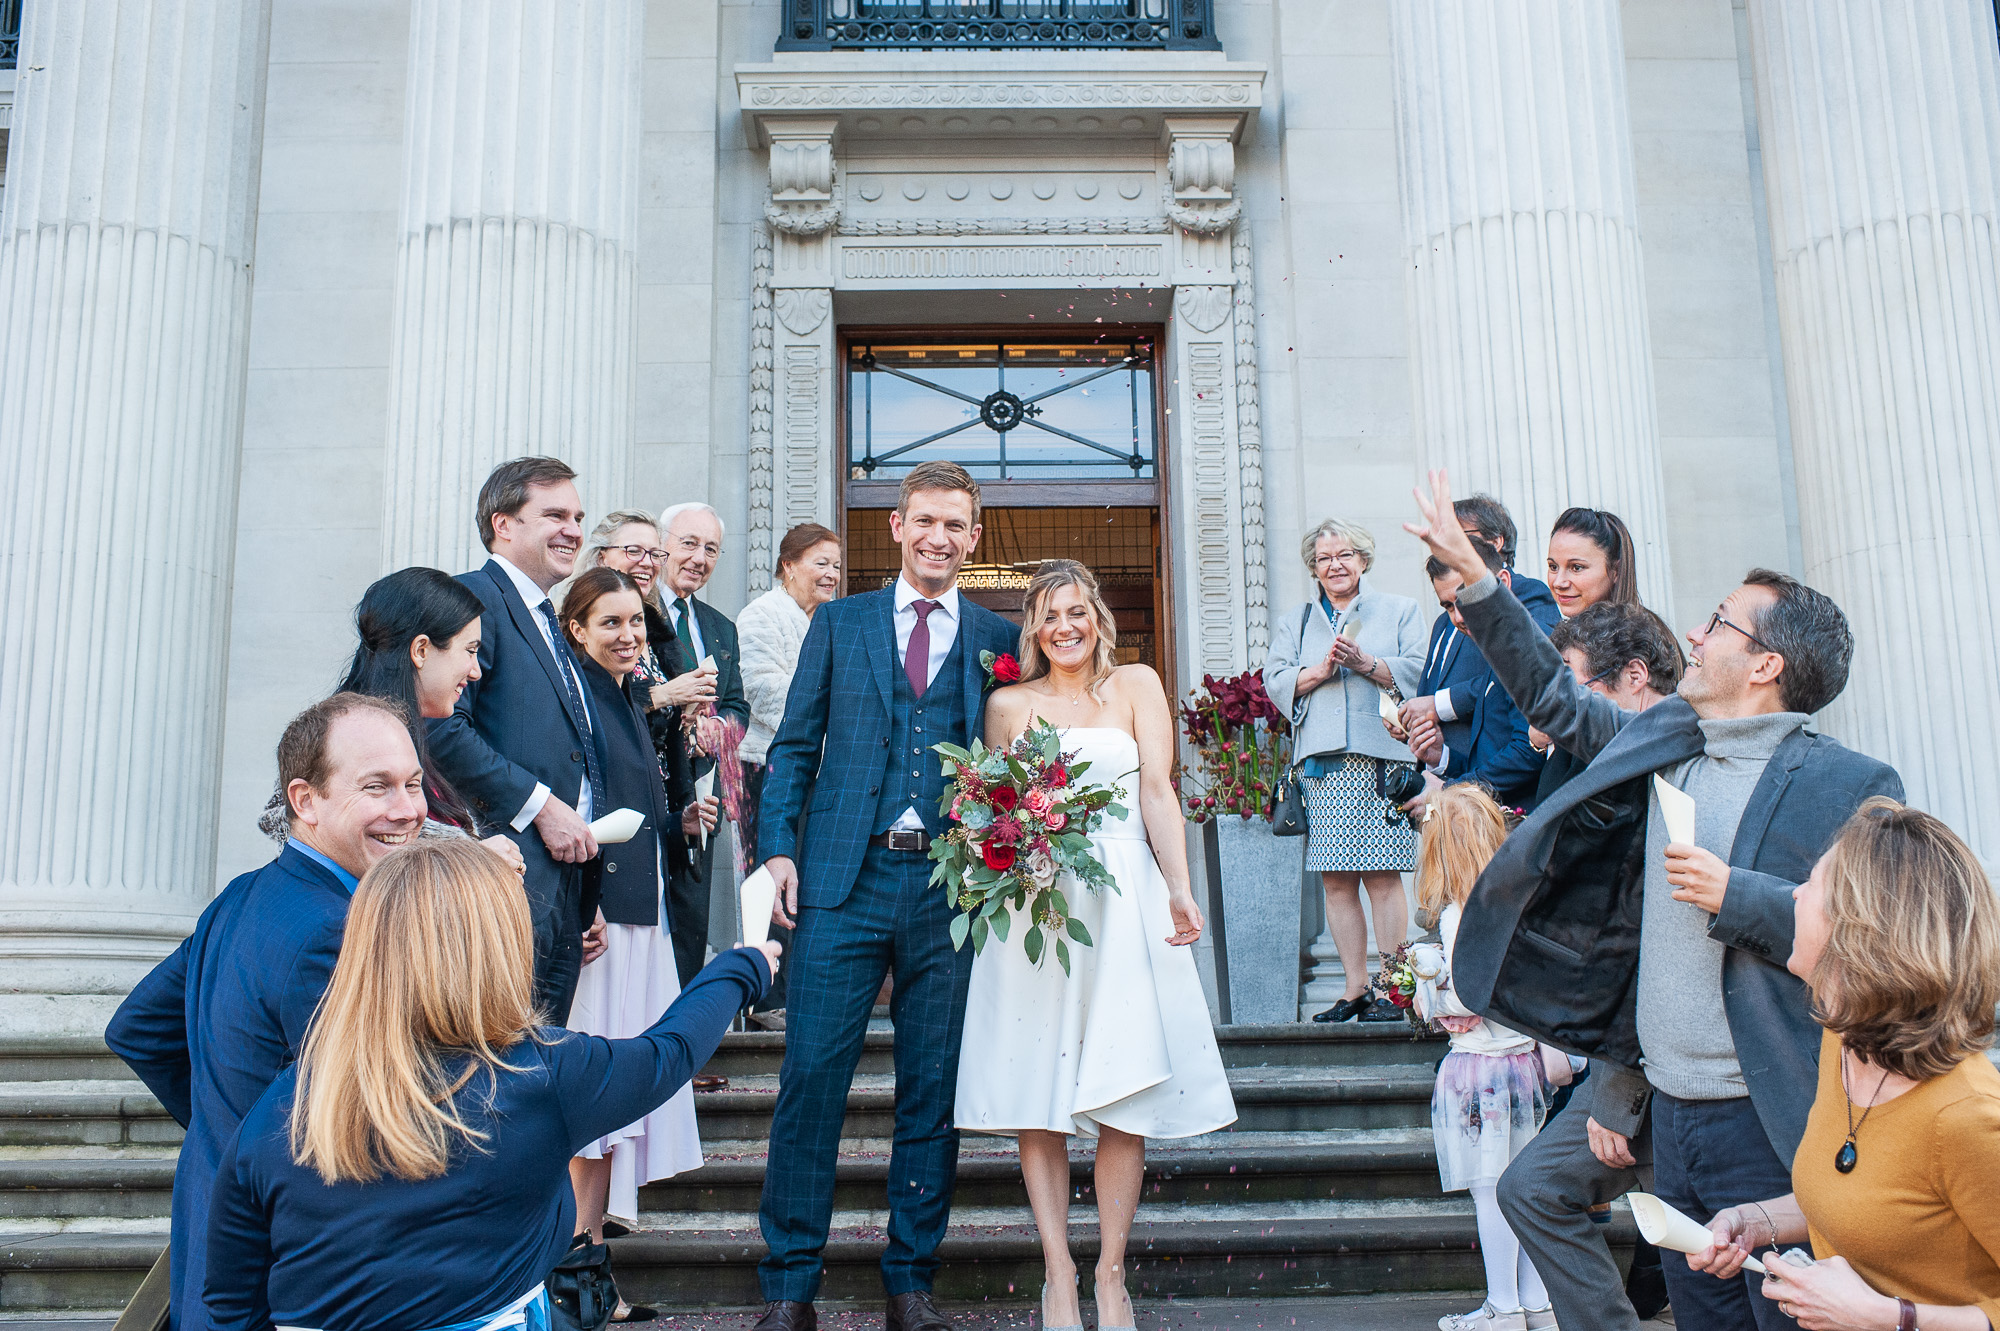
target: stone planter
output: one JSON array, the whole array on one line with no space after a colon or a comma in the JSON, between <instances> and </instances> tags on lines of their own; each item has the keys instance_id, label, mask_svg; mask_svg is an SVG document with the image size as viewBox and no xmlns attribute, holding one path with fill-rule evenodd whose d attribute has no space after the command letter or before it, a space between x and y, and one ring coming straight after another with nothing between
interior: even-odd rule
<instances>
[{"instance_id":1,"label":"stone planter","mask_svg":"<svg viewBox=\"0 0 2000 1331\"><path fill-rule=\"evenodd\" d=\"M1218 986L1224 1023L1289 1023L1298 1020L1302 861L1306 838L1278 838L1264 820L1225 816L1202 825L1210 891Z\"/></svg>"}]
</instances>

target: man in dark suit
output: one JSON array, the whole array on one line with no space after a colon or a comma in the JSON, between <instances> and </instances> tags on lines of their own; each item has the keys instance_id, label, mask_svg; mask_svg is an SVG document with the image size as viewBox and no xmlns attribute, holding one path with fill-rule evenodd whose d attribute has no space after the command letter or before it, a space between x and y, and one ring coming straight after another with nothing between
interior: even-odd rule
<instances>
[{"instance_id":1,"label":"man in dark suit","mask_svg":"<svg viewBox=\"0 0 2000 1331\"><path fill-rule=\"evenodd\" d=\"M1412 754L1425 765L1431 779L1446 784L1477 781L1489 787L1502 805L1513 808L1531 808L1544 759L1533 748L1527 723L1465 631L1456 603L1463 586L1460 575L1433 558L1425 566L1442 610L1443 634L1435 626L1418 699L1404 705L1403 714ZM1490 574L1511 594L1511 576L1498 551L1480 541L1473 544ZM1426 714L1420 702L1428 701L1434 710Z\"/></svg>"},{"instance_id":2,"label":"man in dark suit","mask_svg":"<svg viewBox=\"0 0 2000 1331\"><path fill-rule=\"evenodd\" d=\"M696 735L701 751L693 756L697 781L713 772L725 719L747 730L750 712L742 686L737 632L733 621L697 596L718 566L725 534L719 514L707 504L691 502L671 506L660 514L659 526L667 555L659 576L665 623L674 638L677 659L694 669L711 656L714 661L713 696L715 715L698 721ZM676 872L669 884L672 941L680 976L691 977L705 964L710 927L711 879L717 835L695 838L687 868ZM719 1077L699 1076L693 1080L697 1089L712 1089L725 1082Z\"/></svg>"},{"instance_id":3,"label":"man in dark suit","mask_svg":"<svg viewBox=\"0 0 2000 1331\"><path fill-rule=\"evenodd\" d=\"M831 602L814 614L769 758L759 815L759 854L780 886L776 922L795 926L785 1049L760 1215L768 1253L760 1265L764 1331L812 1331L833 1202L835 1166L846 1099L876 994L891 967L896 979L890 1008L896 1034L896 1122L889 1176L887 1242L881 1260L890 1331L950 1331L930 1295L955 1179L957 1134L950 1124L972 951L953 949L946 895L930 882L929 842L945 828L937 808L946 784L933 744L968 744L981 733L987 679L981 653L1012 653L1020 637L1014 626L959 594L956 573L981 536L978 486L953 463L922 463L907 475L889 530L902 549L902 573L894 586Z\"/></svg>"},{"instance_id":4,"label":"man in dark suit","mask_svg":"<svg viewBox=\"0 0 2000 1331\"><path fill-rule=\"evenodd\" d=\"M1804 984L1784 968L1793 946L1792 891L1866 798L1904 793L1894 770L1807 729L1808 720L1843 689L1854 644L1844 616L1828 598L1784 575L1754 569L1701 629L1689 634L1690 660L1673 698L1635 714L1584 687L1519 603L1503 593L1457 525L1436 522L1450 500L1444 473L1434 473L1422 523L1409 527L1470 584L1458 597L1461 619L1530 723L1589 763L1515 830L1482 875L1464 913L1453 984L1466 1005L1504 1025L1595 1060L1585 1116L1573 1105L1509 1167L1500 1187L1501 1206L1548 1285L1559 1323L1635 1328L1608 1253L1586 1238L1582 1207L1626 1190L1650 1146L1655 1192L1702 1223L1726 1206L1783 1193L1816 1089L1820 1035ZM1664 1264L1670 1298L1682 1325L1749 1331L1792 1324L1745 1281L1718 1281L1671 1259ZM1693 799L1693 841L1669 837L1655 777Z\"/></svg>"},{"instance_id":5,"label":"man in dark suit","mask_svg":"<svg viewBox=\"0 0 2000 1331\"><path fill-rule=\"evenodd\" d=\"M599 852L587 823L604 812L602 760L575 656L561 630L547 591L571 574L582 542L583 512L570 467L553 457L523 457L503 462L486 478L477 501L481 540L493 556L484 567L458 578L483 604L478 677L467 683L450 717L429 721L426 733L434 765L485 821L495 823L520 848L536 943L536 996L558 1026L567 1020L581 965L602 948L582 866Z\"/></svg>"},{"instance_id":6,"label":"man in dark suit","mask_svg":"<svg viewBox=\"0 0 2000 1331\"><path fill-rule=\"evenodd\" d=\"M187 1131L176 1165L171 1224L171 1324L181 1331L199 1331L212 1325L203 1302L210 1197L220 1156L254 1102L295 1056L337 960L351 893L369 866L418 834L426 812L421 769L403 717L393 703L343 692L309 708L288 725L278 745L279 784L289 806L288 843L272 864L232 881L202 913L191 936L132 990L107 1027L105 1040Z\"/></svg>"}]
</instances>

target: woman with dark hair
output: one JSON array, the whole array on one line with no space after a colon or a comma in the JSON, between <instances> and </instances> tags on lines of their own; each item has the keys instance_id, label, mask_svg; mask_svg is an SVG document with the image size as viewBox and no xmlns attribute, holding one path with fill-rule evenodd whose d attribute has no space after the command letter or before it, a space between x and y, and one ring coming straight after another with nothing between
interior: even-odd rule
<instances>
[{"instance_id":1,"label":"woman with dark hair","mask_svg":"<svg viewBox=\"0 0 2000 1331\"><path fill-rule=\"evenodd\" d=\"M639 1035L680 992L664 894L667 874L685 867L689 849L684 832L689 821L704 827L702 803L675 806L664 783L646 718L646 697L636 673L647 646L643 595L630 575L602 565L576 576L565 593L559 617L577 657L603 762L606 810L635 809L644 819L638 833L623 843L605 844L587 869L597 880L605 951L582 968L569 1028L616 1040ZM685 1087L644 1117L597 1137L571 1162L572 1180L578 1200L577 1231L601 1240L607 1215L629 1228L636 1225L638 1187L702 1165L692 1092ZM613 1320L647 1320L651 1310L622 1307Z\"/></svg>"},{"instance_id":2,"label":"woman with dark hair","mask_svg":"<svg viewBox=\"0 0 2000 1331\"><path fill-rule=\"evenodd\" d=\"M357 649L336 692L355 692L393 702L402 709L412 742L422 766L427 812L422 836L479 836L482 829L469 807L435 768L427 747L425 721L449 717L466 684L481 677L477 661L481 634L481 603L473 593L448 574L433 568L411 566L377 580L367 588L356 609ZM286 840L287 807L279 791L259 819L260 829L277 841ZM482 842L519 874L525 868L518 847L504 835L492 835Z\"/></svg>"},{"instance_id":3,"label":"woman with dark hair","mask_svg":"<svg viewBox=\"0 0 2000 1331\"><path fill-rule=\"evenodd\" d=\"M1638 605L1634 544L1624 522L1611 512L1583 507L1571 507L1558 516L1551 532L1547 560L1550 590L1564 619L1571 618L1595 604L1607 601Z\"/></svg>"}]
</instances>

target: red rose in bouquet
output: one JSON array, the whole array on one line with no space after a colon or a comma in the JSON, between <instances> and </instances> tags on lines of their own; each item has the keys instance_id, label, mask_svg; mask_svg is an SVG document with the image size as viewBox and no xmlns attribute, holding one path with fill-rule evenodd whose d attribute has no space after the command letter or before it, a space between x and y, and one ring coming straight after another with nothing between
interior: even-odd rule
<instances>
[{"instance_id":1,"label":"red rose in bouquet","mask_svg":"<svg viewBox=\"0 0 2000 1331\"><path fill-rule=\"evenodd\" d=\"M994 808L1009 813L1016 808L1020 794L1012 785L996 785L989 790L988 797Z\"/></svg>"},{"instance_id":2,"label":"red rose in bouquet","mask_svg":"<svg viewBox=\"0 0 2000 1331\"><path fill-rule=\"evenodd\" d=\"M982 845L982 858L987 867L997 872L1004 872L1014 865L1018 854L1014 846L1001 844L995 840L989 840Z\"/></svg>"},{"instance_id":3,"label":"red rose in bouquet","mask_svg":"<svg viewBox=\"0 0 2000 1331\"><path fill-rule=\"evenodd\" d=\"M1069 780L1066 766L1060 762L1055 762L1045 769L1043 780L1048 788L1054 790L1066 786Z\"/></svg>"}]
</instances>

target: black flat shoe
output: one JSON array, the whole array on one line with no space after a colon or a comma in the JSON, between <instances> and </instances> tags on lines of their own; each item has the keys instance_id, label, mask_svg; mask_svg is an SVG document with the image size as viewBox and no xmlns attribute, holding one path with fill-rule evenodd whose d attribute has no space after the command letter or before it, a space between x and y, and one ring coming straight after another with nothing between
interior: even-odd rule
<instances>
[{"instance_id":1,"label":"black flat shoe","mask_svg":"<svg viewBox=\"0 0 2000 1331\"><path fill-rule=\"evenodd\" d=\"M1369 1023L1403 1022L1405 1018L1404 1011L1386 998L1376 998L1359 1016L1359 1021Z\"/></svg>"},{"instance_id":2,"label":"black flat shoe","mask_svg":"<svg viewBox=\"0 0 2000 1331\"><path fill-rule=\"evenodd\" d=\"M606 1240L629 1235L632 1231L622 1223L607 1217L602 1221L601 1230L601 1239Z\"/></svg>"},{"instance_id":3,"label":"black flat shoe","mask_svg":"<svg viewBox=\"0 0 2000 1331\"><path fill-rule=\"evenodd\" d=\"M651 1322L657 1320L659 1314L657 1309L642 1305L630 1305L622 1315L614 1314L609 1320L614 1324Z\"/></svg>"},{"instance_id":4,"label":"black flat shoe","mask_svg":"<svg viewBox=\"0 0 2000 1331\"><path fill-rule=\"evenodd\" d=\"M1322 1024L1342 1023L1353 1019L1371 1003L1371 993L1365 992L1358 997L1341 1000L1330 1008L1314 1015L1311 1021Z\"/></svg>"}]
</instances>

